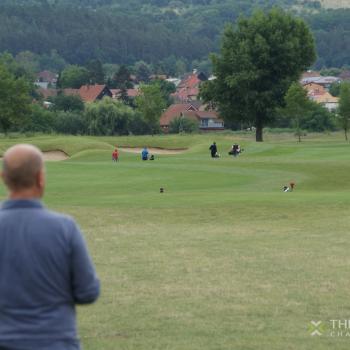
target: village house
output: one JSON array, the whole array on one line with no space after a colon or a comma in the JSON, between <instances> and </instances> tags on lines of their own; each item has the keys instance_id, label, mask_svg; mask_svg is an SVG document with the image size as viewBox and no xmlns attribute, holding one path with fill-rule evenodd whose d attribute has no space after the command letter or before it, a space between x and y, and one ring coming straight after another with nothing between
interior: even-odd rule
<instances>
[{"instance_id":1,"label":"village house","mask_svg":"<svg viewBox=\"0 0 350 350\"><path fill-rule=\"evenodd\" d=\"M341 78L332 76L322 76L316 77L318 76L314 77L310 77L302 78L301 80L301 84L304 85L308 84L313 83L323 86L328 92L330 87L333 83L337 83L341 82Z\"/></svg>"},{"instance_id":2,"label":"village house","mask_svg":"<svg viewBox=\"0 0 350 350\"><path fill-rule=\"evenodd\" d=\"M84 85L82 86L78 89L63 89L63 93L66 95L75 95L80 96L80 97L83 101L84 102L94 102L102 99L107 96L112 98L112 93L110 89L105 85L100 85L97 84L93 85Z\"/></svg>"},{"instance_id":3,"label":"village house","mask_svg":"<svg viewBox=\"0 0 350 350\"><path fill-rule=\"evenodd\" d=\"M171 94L171 98L172 97L176 103L185 103L197 100L198 98L200 84L208 79L202 72L198 73L195 69L193 73L186 75L181 81L178 85L175 93Z\"/></svg>"},{"instance_id":4,"label":"village house","mask_svg":"<svg viewBox=\"0 0 350 350\"><path fill-rule=\"evenodd\" d=\"M128 98L132 100L136 97L140 95L140 91L141 90L133 88L135 89L127 89L126 92ZM121 96L122 90L120 89L110 89L110 90L112 94L112 98L118 100L122 97Z\"/></svg>"},{"instance_id":5,"label":"village house","mask_svg":"<svg viewBox=\"0 0 350 350\"><path fill-rule=\"evenodd\" d=\"M336 111L339 105L339 98L337 97L333 97L330 93L326 91L324 94L314 94L309 95L309 98L314 101L322 105L327 109L332 112L332 111Z\"/></svg>"},{"instance_id":6,"label":"village house","mask_svg":"<svg viewBox=\"0 0 350 350\"><path fill-rule=\"evenodd\" d=\"M52 72L47 70L45 70L40 72L39 72L36 77L36 79L34 83L37 86L41 88L46 89L49 87L56 87L57 80L58 78L58 74Z\"/></svg>"},{"instance_id":7,"label":"village house","mask_svg":"<svg viewBox=\"0 0 350 350\"><path fill-rule=\"evenodd\" d=\"M314 83L309 83L304 85L304 89L306 89L309 96L310 95L321 95L327 92L325 88L321 85Z\"/></svg>"},{"instance_id":8,"label":"village house","mask_svg":"<svg viewBox=\"0 0 350 350\"><path fill-rule=\"evenodd\" d=\"M163 132L168 133L171 122L176 118L187 118L196 121L200 130L205 131L220 131L224 130L224 122L218 115L215 111L206 111L201 110L193 103L183 103L181 104L174 104L168 107L168 108L162 115L160 119L160 125Z\"/></svg>"},{"instance_id":9,"label":"village house","mask_svg":"<svg viewBox=\"0 0 350 350\"><path fill-rule=\"evenodd\" d=\"M314 78L321 77L321 74L320 73L316 71L309 70L305 72L302 75L301 80L303 79L310 78Z\"/></svg>"},{"instance_id":10,"label":"village house","mask_svg":"<svg viewBox=\"0 0 350 350\"><path fill-rule=\"evenodd\" d=\"M334 111L338 108L339 102L339 98L335 97L334 97L327 91L325 87L319 84L313 83L309 83L304 85L304 89L308 90L307 91L307 94L310 99L322 105L327 109L330 111Z\"/></svg>"}]
</instances>

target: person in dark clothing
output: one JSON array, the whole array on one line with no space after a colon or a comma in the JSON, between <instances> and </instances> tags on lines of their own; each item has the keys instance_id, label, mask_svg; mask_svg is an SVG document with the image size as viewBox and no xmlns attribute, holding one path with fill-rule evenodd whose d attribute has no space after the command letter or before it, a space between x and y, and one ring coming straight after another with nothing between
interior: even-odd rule
<instances>
[{"instance_id":1,"label":"person in dark clothing","mask_svg":"<svg viewBox=\"0 0 350 350\"><path fill-rule=\"evenodd\" d=\"M210 153L211 151L211 156L212 158L216 158L218 157L217 153L217 149L216 142L212 142L214 143L209 147Z\"/></svg>"},{"instance_id":2,"label":"person in dark clothing","mask_svg":"<svg viewBox=\"0 0 350 350\"><path fill-rule=\"evenodd\" d=\"M68 216L53 212L45 208L41 201L45 188L45 174L42 153L32 145L17 145L10 148L4 155L2 177L9 192L9 199L4 202L0 209L0 349L13 350L80 350L77 334L76 313L75 304L91 304L99 297L100 285L83 236L74 220Z\"/></svg>"}]
</instances>

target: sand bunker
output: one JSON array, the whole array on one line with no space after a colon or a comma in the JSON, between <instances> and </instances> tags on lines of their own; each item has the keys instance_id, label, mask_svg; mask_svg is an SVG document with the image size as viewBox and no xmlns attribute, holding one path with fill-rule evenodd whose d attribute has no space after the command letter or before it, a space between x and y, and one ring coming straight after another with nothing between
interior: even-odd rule
<instances>
[{"instance_id":1,"label":"sand bunker","mask_svg":"<svg viewBox=\"0 0 350 350\"><path fill-rule=\"evenodd\" d=\"M43 156L45 161L61 161L65 160L69 158L67 154L62 151L49 151L47 152L43 152Z\"/></svg>"},{"instance_id":2,"label":"sand bunker","mask_svg":"<svg viewBox=\"0 0 350 350\"><path fill-rule=\"evenodd\" d=\"M183 153L188 149L173 149L155 148L147 148L150 154L162 154L166 155L179 154ZM143 148L133 147L120 147L120 150L131 153L141 153L141 152Z\"/></svg>"},{"instance_id":3,"label":"sand bunker","mask_svg":"<svg viewBox=\"0 0 350 350\"><path fill-rule=\"evenodd\" d=\"M68 159L69 157L67 154L62 151L46 151L48 152L43 152L43 155L44 161L62 161ZM0 160L2 160L2 156L0 156Z\"/></svg>"}]
</instances>

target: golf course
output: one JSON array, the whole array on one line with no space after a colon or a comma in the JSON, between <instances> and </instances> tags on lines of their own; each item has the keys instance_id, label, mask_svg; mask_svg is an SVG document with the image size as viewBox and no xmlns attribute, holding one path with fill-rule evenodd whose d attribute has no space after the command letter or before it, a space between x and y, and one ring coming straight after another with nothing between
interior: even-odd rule
<instances>
[{"instance_id":1,"label":"golf course","mask_svg":"<svg viewBox=\"0 0 350 350\"><path fill-rule=\"evenodd\" d=\"M101 296L95 304L77 308L80 338L85 350L309 350L350 349L350 334L331 334L329 320L350 320L350 145L341 133L311 134L298 143L294 135L266 133L264 143L255 143L253 133L226 133L221 134L107 137L65 136L0 137L0 156L14 143L30 143L39 147L47 156L46 168L47 184L44 202L48 208L73 216L81 226L101 282ZM155 156L155 161L142 161L138 148L149 147ZM310 321L322 321L321 335L311 336ZM244 152L235 158L227 154L233 143L239 143ZM211 159L208 148L214 140L217 144L221 158ZM119 150L119 162L112 162L111 155L116 144ZM296 183L293 192L283 192L282 188L292 182ZM6 198L6 188L0 184L0 202Z\"/></svg>"}]
</instances>

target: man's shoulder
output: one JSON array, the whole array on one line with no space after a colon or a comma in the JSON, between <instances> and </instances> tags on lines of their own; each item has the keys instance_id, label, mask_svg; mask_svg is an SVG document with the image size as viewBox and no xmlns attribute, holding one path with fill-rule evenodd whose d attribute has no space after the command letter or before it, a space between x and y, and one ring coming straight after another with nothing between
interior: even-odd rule
<instances>
[{"instance_id":1,"label":"man's shoulder","mask_svg":"<svg viewBox=\"0 0 350 350\"><path fill-rule=\"evenodd\" d=\"M75 221L71 216L55 211L45 208L43 208L41 215L49 221L59 223L63 225L68 226L72 228L74 228L77 226Z\"/></svg>"},{"instance_id":2,"label":"man's shoulder","mask_svg":"<svg viewBox=\"0 0 350 350\"><path fill-rule=\"evenodd\" d=\"M1 220L4 225L12 225L17 222L20 214L21 221L25 221L28 225L37 227L50 227L51 229L55 229L67 231L76 231L77 225L75 221L71 216L55 211L49 209L42 205L38 206L24 207L19 207L20 212L17 210L6 210L6 206L0 210L0 214Z\"/></svg>"}]
</instances>

